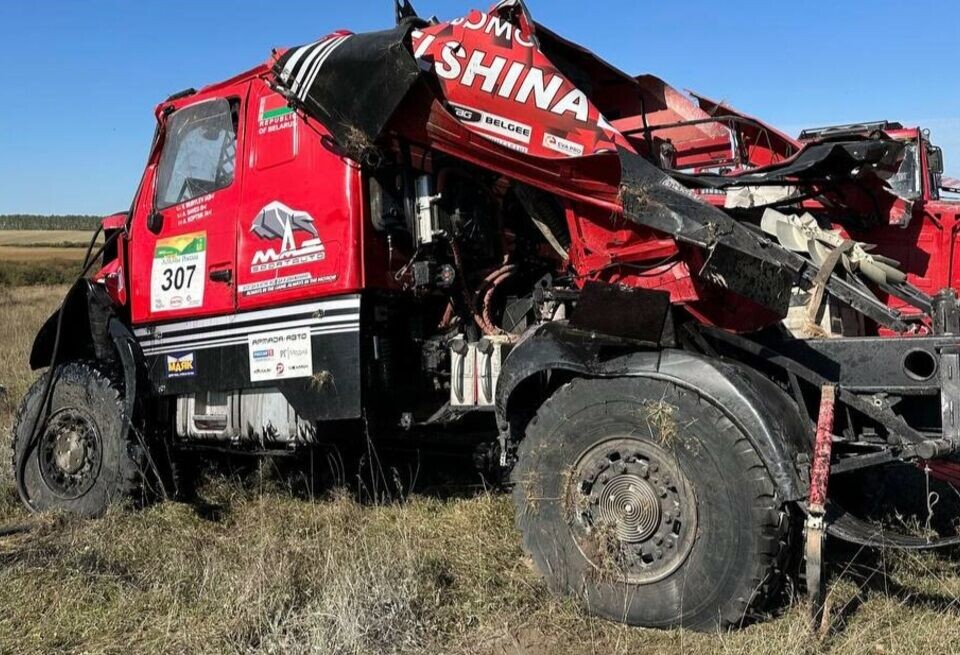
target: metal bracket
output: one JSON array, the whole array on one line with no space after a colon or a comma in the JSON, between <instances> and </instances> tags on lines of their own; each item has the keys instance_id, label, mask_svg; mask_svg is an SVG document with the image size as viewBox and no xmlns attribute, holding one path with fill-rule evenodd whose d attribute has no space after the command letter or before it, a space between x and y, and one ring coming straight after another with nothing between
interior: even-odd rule
<instances>
[{"instance_id":1,"label":"metal bracket","mask_svg":"<svg viewBox=\"0 0 960 655\"><path fill-rule=\"evenodd\" d=\"M946 348L941 351L940 364L942 433L945 440L954 444L960 443L960 352L955 348Z\"/></svg>"}]
</instances>

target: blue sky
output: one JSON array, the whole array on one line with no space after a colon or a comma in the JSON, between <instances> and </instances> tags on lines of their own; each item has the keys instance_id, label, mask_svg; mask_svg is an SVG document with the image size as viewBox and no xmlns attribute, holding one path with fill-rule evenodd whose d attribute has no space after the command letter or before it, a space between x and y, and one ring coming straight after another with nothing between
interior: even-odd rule
<instances>
[{"instance_id":1,"label":"blue sky","mask_svg":"<svg viewBox=\"0 0 960 655\"><path fill-rule=\"evenodd\" d=\"M152 108L173 91L217 81L266 60L272 47L300 44L341 27L358 31L388 27L392 21L392 0L307 0L208 2L197 0L120 1L12 0L0 3L0 213L106 213L127 208L138 181L153 128ZM729 2L642 0L528 0L533 17L631 73L653 72L681 88L692 88L793 132L810 125L888 118L931 127L934 141L944 147L948 173L960 178L960 87L955 76L960 57L960 29L955 4L942 0L851 1ZM493 0L413 0L420 14L451 18L491 4Z\"/></svg>"}]
</instances>

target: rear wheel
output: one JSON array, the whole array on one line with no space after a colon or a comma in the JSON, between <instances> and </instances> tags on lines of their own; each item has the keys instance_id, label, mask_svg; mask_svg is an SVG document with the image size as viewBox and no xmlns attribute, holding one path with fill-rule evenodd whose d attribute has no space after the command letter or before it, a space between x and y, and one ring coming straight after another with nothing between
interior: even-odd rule
<instances>
[{"instance_id":1,"label":"rear wheel","mask_svg":"<svg viewBox=\"0 0 960 655\"><path fill-rule=\"evenodd\" d=\"M764 466L745 436L721 411L696 394L661 381L645 379L576 380L560 389L542 406L528 428L513 476L519 526L526 549L553 588L579 597L590 611L611 619L649 627L683 626L702 630L742 623L768 602L781 584L789 522Z\"/></svg>"},{"instance_id":2,"label":"rear wheel","mask_svg":"<svg viewBox=\"0 0 960 655\"><path fill-rule=\"evenodd\" d=\"M85 516L101 515L111 503L137 498L142 495L142 476L146 455L140 445L130 440L130 432L122 434L122 394L117 385L104 373L91 364L72 361L56 368L47 419L41 422L35 440L33 433L46 387L49 371L34 383L22 401L13 430L13 459L14 473L26 504L36 511L58 510Z\"/></svg>"}]
</instances>

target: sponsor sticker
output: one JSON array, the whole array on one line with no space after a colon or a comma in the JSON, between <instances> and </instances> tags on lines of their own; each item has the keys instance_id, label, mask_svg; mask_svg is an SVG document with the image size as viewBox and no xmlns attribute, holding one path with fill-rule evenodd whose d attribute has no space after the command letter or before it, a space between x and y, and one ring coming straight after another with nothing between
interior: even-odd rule
<instances>
[{"instance_id":1,"label":"sponsor sticker","mask_svg":"<svg viewBox=\"0 0 960 655\"><path fill-rule=\"evenodd\" d=\"M253 274L262 273L323 260L326 258L326 250L317 230L313 217L307 212L295 210L275 200L265 206L254 219L251 231L260 239L270 242L279 242L279 248L272 244L268 247L256 251L252 258L250 270Z\"/></svg>"},{"instance_id":2,"label":"sponsor sticker","mask_svg":"<svg viewBox=\"0 0 960 655\"><path fill-rule=\"evenodd\" d=\"M191 352L181 353L168 354L166 357L167 378L179 378L194 377L196 373L195 353Z\"/></svg>"},{"instance_id":3,"label":"sponsor sticker","mask_svg":"<svg viewBox=\"0 0 960 655\"><path fill-rule=\"evenodd\" d=\"M450 105L451 110L460 121L482 130L492 133L512 141L529 144L531 140L532 127L528 125L506 117L500 116L479 110L459 105Z\"/></svg>"},{"instance_id":4,"label":"sponsor sticker","mask_svg":"<svg viewBox=\"0 0 960 655\"><path fill-rule=\"evenodd\" d=\"M487 134L482 134L483 137L508 149L524 154L528 154L529 150L527 146L516 143L506 139Z\"/></svg>"},{"instance_id":5,"label":"sponsor sticker","mask_svg":"<svg viewBox=\"0 0 960 655\"><path fill-rule=\"evenodd\" d=\"M582 144L548 133L544 135L542 145L548 149L572 157L579 157L584 155L585 148Z\"/></svg>"},{"instance_id":6,"label":"sponsor sticker","mask_svg":"<svg viewBox=\"0 0 960 655\"><path fill-rule=\"evenodd\" d=\"M203 303L206 275L206 259L207 239L206 232L196 232L158 240L155 245L154 256L151 274L151 284L150 303L153 312L160 312L201 307Z\"/></svg>"},{"instance_id":7,"label":"sponsor sticker","mask_svg":"<svg viewBox=\"0 0 960 655\"><path fill-rule=\"evenodd\" d=\"M248 343L250 378L252 382L279 380L307 377L313 374L311 337L309 327L300 329L273 331L248 335Z\"/></svg>"},{"instance_id":8,"label":"sponsor sticker","mask_svg":"<svg viewBox=\"0 0 960 655\"><path fill-rule=\"evenodd\" d=\"M281 291L295 289L315 284L328 284L336 281L337 275L333 274L317 277L308 272L275 278L242 285L238 287L239 294L246 297Z\"/></svg>"}]
</instances>

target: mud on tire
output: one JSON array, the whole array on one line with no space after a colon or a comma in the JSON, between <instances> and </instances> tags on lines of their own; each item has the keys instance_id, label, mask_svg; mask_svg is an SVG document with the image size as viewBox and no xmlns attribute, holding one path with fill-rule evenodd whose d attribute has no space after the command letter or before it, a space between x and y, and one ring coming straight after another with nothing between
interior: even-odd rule
<instances>
[{"instance_id":1,"label":"mud on tire","mask_svg":"<svg viewBox=\"0 0 960 655\"><path fill-rule=\"evenodd\" d=\"M56 368L47 422L41 428L35 443L31 444L31 435L43 398L49 372L44 373L31 387L22 401L14 424L12 444L14 473L27 496L24 500L34 511L57 510L84 516L99 516L113 503L141 500L146 454L130 433L121 437L122 395L119 385L91 363L71 362ZM25 452L27 458L21 468L20 463Z\"/></svg>"},{"instance_id":2,"label":"mud on tire","mask_svg":"<svg viewBox=\"0 0 960 655\"><path fill-rule=\"evenodd\" d=\"M789 518L761 461L743 433L722 412L695 393L655 379L627 378L600 380L576 380L559 389L538 411L521 442L513 475L517 520L524 546L552 588L575 596L593 613L615 620L648 627L685 627L702 631L741 624L766 606L780 588L788 549Z\"/></svg>"}]
</instances>

